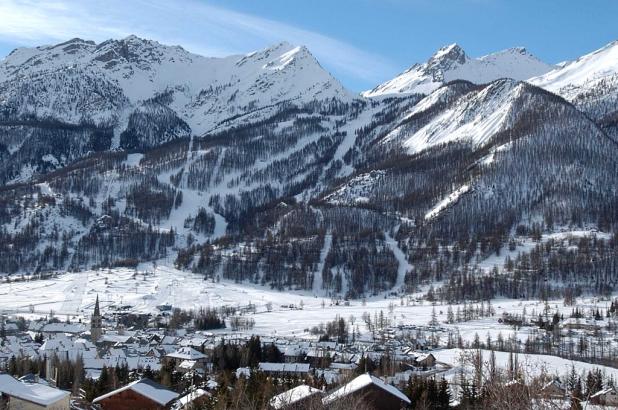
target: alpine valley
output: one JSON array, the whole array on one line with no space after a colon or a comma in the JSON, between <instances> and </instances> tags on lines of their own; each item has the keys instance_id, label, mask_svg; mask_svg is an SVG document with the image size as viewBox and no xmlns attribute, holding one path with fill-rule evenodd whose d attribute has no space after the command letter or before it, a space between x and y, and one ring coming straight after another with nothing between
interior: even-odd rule
<instances>
[{"instance_id":1,"label":"alpine valley","mask_svg":"<svg viewBox=\"0 0 618 410\"><path fill-rule=\"evenodd\" d=\"M513 48L478 58L469 57L457 44L444 47L423 64L416 64L395 78L358 95L344 88L304 47L282 43L253 53L222 58L201 57L179 48L132 36L100 43L75 39L57 45L16 49L0 62L0 273L16 277L113 267L133 267L145 262L164 263L211 278L347 298L407 293L432 283L433 296L456 302L466 299L561 297L565 293L612 293L618 281L618 41L573 61L553 66L539 60L523 48Z\"/></svg>"}]
</instances>

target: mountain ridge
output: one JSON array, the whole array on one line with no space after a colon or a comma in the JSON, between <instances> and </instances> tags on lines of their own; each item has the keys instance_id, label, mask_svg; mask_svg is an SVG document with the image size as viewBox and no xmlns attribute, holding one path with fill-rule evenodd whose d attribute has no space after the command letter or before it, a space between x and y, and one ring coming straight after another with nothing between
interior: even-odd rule
<instances>
[{"instance_id":1,"label":"mountain ridge","mask_svg":"<svg viewBox=\"0 0 618 410\"><path fill-rule=\"evenodd\" d=\"M466 80L477 84L490 82L500 78L512 78L516 80L525 80L536 75L542 74L551 70L552 66L542 62L522 47L516 47L499 51L477 58L470 58L458 44L452 44L441 48L423 64L415 64L396 77L361 94L366 97L375 97L391 95L416 93L428 94L447 82L454 80Z\"/></svg>"},{"instance_id":2,"label":"mountain ridge","mask_svg":"<svg viewBox=\"0 0 618 410\"><path fill-rule=\"evenodd\" d=\"M78 39L40 50L22 49L0 64L0 273L45 272L116 266L135 266L146 261L165 261L214 279L221 278L285 289L311 290L322 296L349 297L413 291L424 284L478 271L479 263L524 236L573 227L613 231L618 223L618 148L611 136L611 115L594 115L595 89L586 91L585 105L520 80L500 78L482 84L441 76L445 71L472 61L457 44L443 48L432 63L437 75L432 91L374 98L353 95L323 69L306 48L283 43L250 54L219 59L196 57L180 49L133 37L96 44ZM485 57L478 67L528 53L519 48ZM608 262L601 274L618 278ZM210 70L182 76L202 64ZM600 96L613 95L615 87L610 83ZM495 275L511 275L501 265Z\"/></svg>"}]
</instances>

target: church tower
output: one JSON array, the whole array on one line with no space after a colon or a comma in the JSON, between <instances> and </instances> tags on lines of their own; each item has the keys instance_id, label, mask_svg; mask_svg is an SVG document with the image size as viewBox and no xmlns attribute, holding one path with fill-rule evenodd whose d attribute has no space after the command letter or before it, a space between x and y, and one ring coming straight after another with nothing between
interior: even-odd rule
<instances>
[{"instance_id":1,"label":"church tower","mask_svg":"<svg viewBox=\"0 0 618 410\"><path fill-rule=\"evenodd\" d=\"M95 305L94 312L91 318L91 341L94 343L98 342L98 341L102 335L102 318L100 312L99 299L97 294Z\"/></svg>"}]
</instances>

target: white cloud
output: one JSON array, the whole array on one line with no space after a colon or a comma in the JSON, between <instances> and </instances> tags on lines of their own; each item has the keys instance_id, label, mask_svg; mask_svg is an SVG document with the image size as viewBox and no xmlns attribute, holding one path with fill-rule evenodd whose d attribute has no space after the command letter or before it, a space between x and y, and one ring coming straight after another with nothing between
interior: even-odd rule
<instances>
[{"instance_id":1,"label":"white cloud","mask_svg":"<svg viewBox=\"0 0 618 410\"><path fill-rule=\"evenodd\" d=\"M134 34L169 44L179 44L191 51L205 55L218 56L236 53L245 53L284 40L297 44L306 45L326 67L337 73L368 82L378 80L395 71L394 67L380 56L366 52L334 38L279 22L233 11L191 0L48 0L44 1L28 0L0 0L0 39L27 45L34 45L66 40L76 37L98 41Z\"/></svg>"}]
</instances>

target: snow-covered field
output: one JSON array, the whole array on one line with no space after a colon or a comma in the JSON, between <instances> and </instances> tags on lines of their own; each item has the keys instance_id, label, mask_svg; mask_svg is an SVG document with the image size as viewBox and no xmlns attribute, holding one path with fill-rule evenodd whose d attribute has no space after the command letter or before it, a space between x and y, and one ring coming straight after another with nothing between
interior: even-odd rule
<instances>
[{"instance_id":1,"label":"snow-covered field","mask_svg":"<svg viewBox=\"0 0 618 410\"><path fill-rule=\"evenodd\" d=\"M47 315L51 310L57 315L88 318L92 311L96 295L100 298L103 311L113 306L130 305L135 312L155 313L159 305L167 304L184 309L196 309L200 307L245 306L252 302L258 308L254 317L256 324L251 333L266 335L297 336L310 336L305 330L326 321L331 321L338 315L347 319L354 315L361 334L367 331L361 319L364 312L373 315L382 311L394 325L427 325L430 321L434 307L439 320L447 330L457 328L464 340L473 340L476 333L482 340L489 334L494 340L500 332L506 340L515 330L511 327L498 323L497 319L504 312L521 313L525 307L528 315L532 316L542 311L545 306L539 301L495 300L492 305L496 312L496 316L450 325L445 324L447 313L447 305L434 306L413 296L387 299L382 296L368 299L364 302L357 300L336 304L330 299L316 296L310 291L275 291L265 287L247 284L238 284L228 281L213 282L200 275L182 271L166 266L154 266L147 264L136 270L124 268L61 274L57 278L24 282L0 283L0 311L30 315ZM567 312L569 308L562 307L562 301L552 301L550 306ZM517 337L524 340L530 328L517 329ZM593 300L581 300L580 306L593 305ZM604 308L604 301L597 305ZM267 310L270 303L272 311Z\"/></svg>"},{"instance_id":2,"label":"snow-covered field","mask_svg":"<svg viewBox=\"0 0 618 410\"><path fill-rule=\"evenodd\" d=\"M577 373L590 371L595 369L599 369L608 377L618 378L618 369L606 366L570 360L549 355L516 353L514 356L524 377L532 376L542 374L553 375L562 378L571 371L572 366L575 366ZM439 362L452 366L445 375L446 378L456 381L459 374L460 375L462 364L467 373L472 371L473 363L472 358L476 351L469 349L444 349L431 352ZM504 369L508 368L509 353L496 351L495 354L497 368ZM489 367L489 363L491 352L487 350L481 350L483 367Z\"/></svg>"}]
</instances>

